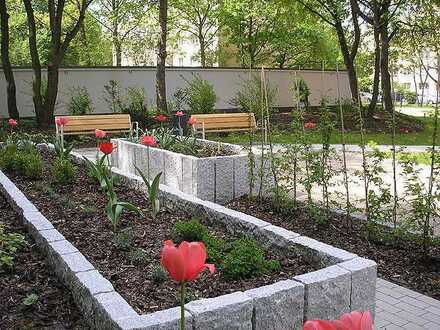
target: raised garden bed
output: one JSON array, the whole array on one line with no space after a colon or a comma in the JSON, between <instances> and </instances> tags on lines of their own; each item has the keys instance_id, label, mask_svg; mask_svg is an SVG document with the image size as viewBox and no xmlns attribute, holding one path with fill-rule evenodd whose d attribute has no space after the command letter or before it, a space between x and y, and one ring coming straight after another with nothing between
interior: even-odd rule
<instances>
[{"instance_id":1,"label":"raised garden bed","mask_svg":"<svg viewBox=\"0 0 440 330\"><path fill-rule=\"evenodd\" d=\"M272 207L272 203L268 200L262 201L250 201L246 196L227 204L231 208L252 215L270 223L296 232L302 235L313 237L323 242L375 261L378 267L378 276L382 278L440 300L440 246L434 247L428 260L424 259L420 245L412 241L399 241L395 245L385 239L377 240L368 240L366 236L367 230L365 221L360 218L353 218L353 228L348 228L345 217L335 215L328 226L318 224L303 210L290 210L284 209L283 213L278 212ZM391 235L390 230L384 227L382 228L385 238L387 232Z\"/></svg>"},{"instance_id":2,"label":"raised garden bed","mask_svg":"<svg viewBox=\"0 0 440 330\"><path fill-rule=\"evenodd\" d=\"M4 229L4 235L17 234L24 236L25 242L14 255L12 266L0 266L0 329L40 329L44 328L61 329L88 329L88 326L75 304L69 291L50 270L44 256L38 250L34 241L24 227L18 216L10 207L6 201L0 193L0 224Z\"/></svg>"},{"instance_id":3,"label":"raised garden bed","mask_svg":"<svg viewBox=\"0 0 440 330\"><path fill-rule=\"evenodd\" d=\"M136 174L135 165L146 173L149 165L151 180L157 173L162 172L161 183L180 190L185 193L190 194L202 199L222 204L249 193L248 172L249 157L242 147L230 144L221 144L222 148L228 151L229 155L224 156L204 157L200 158L157 148L149 148L149 158L146 146L130 142L124 139L115 139L111 141L117 146L116 151L112 156L112 165L129 174ZM206 140L198 140L200 148L217 148L219 143ZM256 155L254 172L258 173L260 163L258 155ZM267 187L271 186L271 182L266 182ZM267 173L269 164L265 165ZM258 187L258 181L254 184Z\"/></svg>"},{"instance_id":4,"label":"raised garden bed","mask_svg":"<svg viewBox=\"0 0 440 330\"><path fill-rule=\"evenodd\" d=\"M280 269L244 280L226 281L222 269L213 277L202 277L190 286L192 301L186 305L188 325L194 329L206 329L214 324L220 328L253 329L272 329L300 328L304 319L320 318L333 319L350 310L374 310L375 294L376 264L370 261L311 239L269 224L260 220L184 194L173 188L161 185L161 198L168 209L157 218L142 218L126 213L121 224L121 230L131 229L131 246L126 250L116 247L127 245L116 242L104 213L104 199L94 183L89 180L82 165L78 165L78 175L75 183L63 186L50 186L50 182L25 180L21 177L10 175L16 183L35 204L30 203L6 177L0 173L0 187L8 194L10 203L20 212L24 212L24 217L31 227L31 231L39 243L46 248L58 274L71 288L75 298L91 325L97 327L129 329L135 327L172 329L176 327L178 318L177 301L175 286L169 280L158 284L153 278L153 267L158 265L162 239L171 238L173 225L176 221L196 216L207 226L211 235L229 242L243 235L252 237L263 245L268 259L280 261ZM146 209L143 192L144 188L138 177L127 175L118 190L120 196ZM143 248L146 263L139 263L139 258L130 258L131 252ZM47 172L51 156L47 152L43 152L45 160L44 177L49 177Z\"/></svg>"}]
</instances>

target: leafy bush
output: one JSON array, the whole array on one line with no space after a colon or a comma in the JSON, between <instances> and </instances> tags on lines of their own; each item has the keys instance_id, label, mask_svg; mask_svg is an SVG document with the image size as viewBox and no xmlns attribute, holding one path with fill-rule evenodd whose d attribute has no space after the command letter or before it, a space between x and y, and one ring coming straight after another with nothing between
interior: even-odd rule
<instances>
[{"instance_id":1,"label":"leafy bush","mask_svg":"<svg viewBox=\"0 0 440 330\"><path fill-rule=\"evenodd\" d=\"M30 178L39 178L42 176L43 168L43 163L40 155L34 144L29 141L21 141L20 145L12 143L7 143L5 147L0 148L0 169L11 172L15 172L23 176Z\"/></svg>"},{"instance_id":2,"label":"leafy bush","mask_svg":"<svg viewBox=\"0 0 440 330\"><path fill-rule=\"evenodd\" d=\"M128 259L134 264L139 265L144 265L148 263L149 259L148 255L143 249L139 248L131 249L128 255Z\"/></svg>"},{"instance_id":3,"label":"leafy bush","mask_svg":"<svg viewBox=\"0 0 440 330\"><path fill-rule=\"evenodd\" d=\"M203 237L202 241L203 241L207 249L208 261L215 264L220 264L223 260L225 256L225 252L224 252L227 248L228 244L223 240L219 238L213 236L208 233L206 233Z\"/></svg>"},{"instance_id":4,"label":"leafy bush","mask_svg":"<svg viewBox=\"0 0 440 330\"><path fill-rule=\"evenodd\" d=\"M74 179L76 171L74 166L70 159L68 158L61 157L57 157L54 161L52 167L52 174L54 178L55 182L56 182L60 184L64 184L71 183Z\"/></svg>"},{"instance_id":5,"label":"leafy bush","mask_svg":"<svg viewBox=\"0 0 440 330\"><path fill-rule=\"evenodd\" d=\"M167 278L167 273L164 268L160 265L157 265L153 267L152 274L152 278L155 283L160 283L166 280Z\"/></svg>"},{"instance_id":6,"label":"leafy bush","mask_svg":"<svg viewBox=\"0 0 440 330\"><path fill-rule=\"evenodd\" d=\"M132 234L129 232L125 231L121 231L114 234L113 239L112 238L113 243L118 250L127 250L131 247L132 243Z\"/></svg>"},{"instance_id":7,"label":"leafy bush","mask_svg":"<svg viewBox=\"0 0 440 330\"><path fill-rule=\"evenodd\" d=\"M69 92L70 98L67 104L67 112L71 115L82 115L89 114L93 112L93 107L91 99L89 94L86 88L81 86L79 86L70 88Z\"/></svg>"},{"instance_id":8,"label":"leafy bush","mask_svg":"<svg viewBox=\"0 0 440 330\"><path fill-rule=\"evenodd\" d=\"M232 101L233 105L238 106L242 111L250 113L254 113L256 118L259 119L261 118L262 111L266 111L265 107L265 103L262 102L263 98L261 84L261 78L255 74L252 78L243 81L241 90L237 94L236 98ZM274 100L276 96L276 89L274 88L267 81L266 85L267 93L267 99L269 107L269 112L272 113L273 111Z\"/></svg>"},{"instance_id":9,"label":"leafy bush","mask_svg":"<svg viewBox=\"0 0 440 330\"><path fill-rule=\"evenodd\" d=\"M145 90L142 88L129 87L126 91L127 91L125 103L121 112L130 114L133 122L144 123L148 115L148 111L145 103L146 99Z\"/></svg>"},{"instance_id":10,"label":"leafy bush","mask_svg":"<svg viewBox=\"0 0 440 330\"><path fill-rule=\"evenodd\" d=\"M300 77L297 81L294 81L292 88L293 99L295 104L298 102L303 103L306 109L309 108L309 102L310 90L304 78ZM299 100L298 98L299 95Z\"/></svg>"},{"instance_id":11,"label":"leafy bush","mask_svg":"<svg viewBox=\"0 0 440 330\"><path fill-rule=\"evenodd\" d=\"M175 224L174 229L175 235L177 239L184 241L192 242L197 241L203 241L203 239L207 233L207 228L196 219L193 219L189 221L180 221Z\"/></svg>"},{"instance_id":12,"label":"leafy bush","mask_svg":"<svg viewBox=\"0 0 440 330\"><path fill-rule=\"evenodd\" d=\"M41 178L43 173L43 162L41 157L39 153L35 151L35 152L26 153L25 151L20 151L17 153L18 165L18 172L22 175L28 178L34 179Z\"/></svg>"},{"instance_id":13,"label":"leafy bush","mask_svg":"<svg viewBox=\"0 0 440 330\"><path fill-rule=\"evenodd\" d=\"M24 246L25 242L24 236L14 233L5 234L3 225L0 225L0 268L6 266L10 267L13 265L13 261L15 254L17 250Z\"/></svg>"},{"instance_id":14,"label":"leafy bush","mask_svg":"<svg viewBox=\"0 0 440 330\"><path fill-rule=\"evenodd\" d=\"M207 114L215 112L215 105L217 98L213 86L208 81L203 79L198 75L194 75L194 79L190 81L186 81L188 85L184 90L185 97L185 101L188 106L191 113L196 114Z\"/></svg>"},{"instance_id":15,"label":"leafy bush","mask_svg":"<svg viewBox=\"0 0 440 330\"><path fill-rule=\"evenodd\" d=\"M259 247L255 240L245 237L244 237L234 242L231 251L226 256L223 265L223 269L225 277L232 280L242 279L276 270L280 268L279 262L274 260L269 261L265 260L265 254L263 249Z\"/></svg>"}]
</instances>

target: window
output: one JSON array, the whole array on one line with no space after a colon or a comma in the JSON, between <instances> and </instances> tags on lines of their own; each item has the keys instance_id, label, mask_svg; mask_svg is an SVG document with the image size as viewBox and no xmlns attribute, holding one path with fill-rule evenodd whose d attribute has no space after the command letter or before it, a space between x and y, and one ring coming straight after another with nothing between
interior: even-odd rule
<instances>
[{"instance_id":1,"label":"window","mask_svg":"<svg viewBox=\"0 0 440 330\"><path fill-rule=\"evenodd\" d=\"M428 83L419 83L419 88L422 89L428 89L429 87Z\"/></svg>"},{"instance_id":2,"label":"window","mask_svg":"<svg viewBox=\"0 0 440 330\"><path fill-rule=\"evenodd\" d=\"M179 66L183 66L184 63L184 59L183 58L179 58Z\"/></svg>"},{"instance_id":3,"label":"window","mask_svg":"<svg viewBox=\"0 0 440 330\"><path fill-rule=\"evenodd\" d=\"M403 87L406 89L410 89L411 87L411 83L403 83Z\"/></svg>"}]
</instances>

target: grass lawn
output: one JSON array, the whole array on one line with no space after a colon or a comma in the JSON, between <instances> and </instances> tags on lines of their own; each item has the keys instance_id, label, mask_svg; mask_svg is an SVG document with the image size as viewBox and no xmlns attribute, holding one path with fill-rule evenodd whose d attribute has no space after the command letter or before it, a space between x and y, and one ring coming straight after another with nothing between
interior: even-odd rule
<instances>
[{"instance_id":1,"label":"grass lawn","mask_svg":"<svg viewBox=\"0 0 440 330\"><path fill-rule=\"evenodd\" d=\"M423 121L425 124L425 129L420 132L403 133L397 132L396 135L396 145L429 145L432 143L433 123L433 118L418 118L419 121ZM207 137L208 139L238 144L248 143L248 135L241 133L231 133L226 136L221 136L217 134L209 134ZM292 135L286 130L281 130L276 127L274 127L272 138L273 143L287 144L294 143ZM365 138L367 142L371 141L383 145L391 144L391 133L366 133ZM346 133L346 144L360 144L360 132L350 131ZM311 143L320 143L320 138L318 132L308 131ZM331 137L331 144L341 144L341 134L336 130ZM261 141L261 134L257 134L257 139Z\"/></svg>"}]
</instances>

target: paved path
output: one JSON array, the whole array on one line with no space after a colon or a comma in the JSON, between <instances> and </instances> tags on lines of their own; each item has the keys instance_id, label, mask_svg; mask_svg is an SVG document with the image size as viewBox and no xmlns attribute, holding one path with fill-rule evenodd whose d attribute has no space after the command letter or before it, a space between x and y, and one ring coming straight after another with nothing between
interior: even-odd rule
<instances>
[{"instance_id":1,"label":"paved path","mask_svg":"<svg viewBox=\"0 0 440 330\"><path fill-rule=\"evenodd\" d=\"M421 329L440 330L440 301L418 293L392 283L378 278L376 286L377 287L376 296L376 316L375 323L376 329L383 329L392 330L397 329L416 330Z\"/></svg>"}]
</instances>

